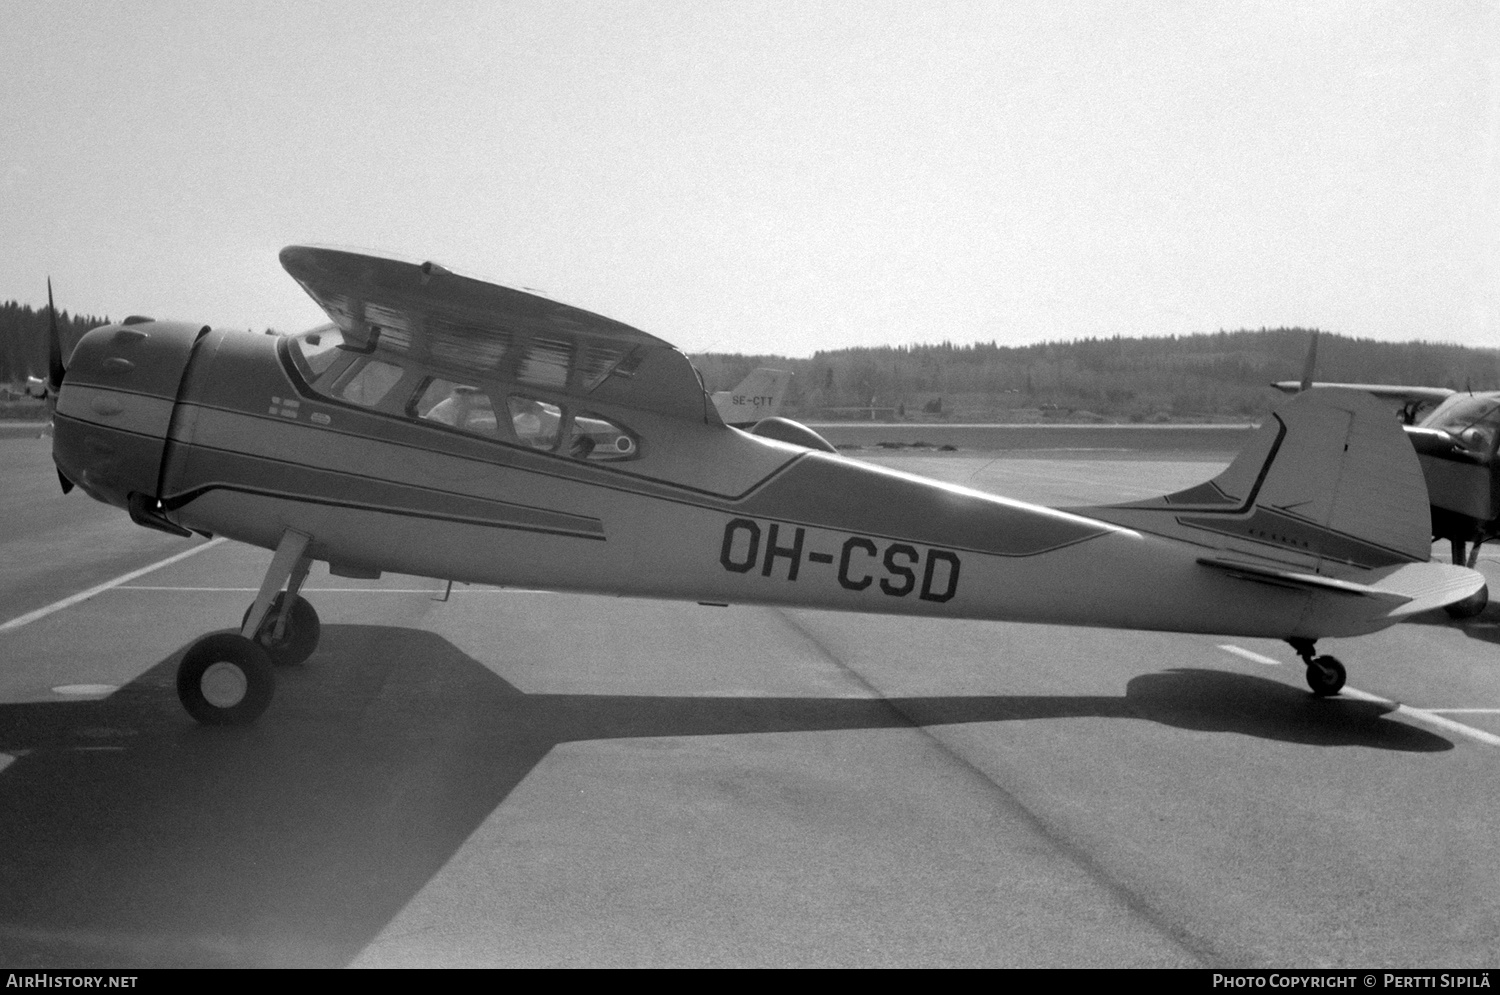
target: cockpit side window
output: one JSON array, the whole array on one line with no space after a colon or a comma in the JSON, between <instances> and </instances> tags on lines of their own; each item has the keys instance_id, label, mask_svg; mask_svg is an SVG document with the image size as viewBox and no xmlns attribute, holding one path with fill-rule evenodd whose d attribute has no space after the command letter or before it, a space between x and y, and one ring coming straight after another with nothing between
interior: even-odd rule
<instances>
[{"instance_id":1,"label":"cockpit side window","mask_svg":"<svg viewBox=\"0 0 1500 995\"><path fill-rule=\"evenodd\" d=\"M332 393L340 399L365 407L376 407L402 378L404 371L400 366L375 359L366 358L364 362L351 365L334 383Z\"/></svg>"},{"instance_id":2,"label":"cockpit side window","mask_svg":"<svg viewBox=\"0 0 1500 995\"><path fill-rule=\"evenodd\" d=\"M1428 427L1436 428L1445 432L1471 453L1481 457L1490 455L1495 449L1497 439L1500 435L1500 401L1488 397L1470 396L1460 400L1445 411L1436 412Z\"/></svg>"}]
</instances>

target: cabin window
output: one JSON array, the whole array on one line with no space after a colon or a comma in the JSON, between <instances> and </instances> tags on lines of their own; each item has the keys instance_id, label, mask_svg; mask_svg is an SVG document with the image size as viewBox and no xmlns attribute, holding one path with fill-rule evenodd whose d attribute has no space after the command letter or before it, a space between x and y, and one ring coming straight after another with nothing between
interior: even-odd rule
<instances>
[{"instance_id":1,"label":"cabin window","mask_svg":"<svg viewBox=\"0 0 1500 995\"><path fill-rule=\"evenodd\" d=\"M562 410L558 405L522 396L510 396L507 406L514 434L519 441L534 448L550 451L554 451L561 433Z\"/></svg>"},{"instance_id":2,"label":"cabin window","mask_svg":"<svg viewBox=\"0 0 1500 995\"><path fill-rule=\"evenodd\" d=\"M1452 404L1446 412L1436 412L1434 417L1427 426L1443 430L1469 451L1481 457L1489 455L1494 449L1497 437L1500 433L1500 403L1490 398L1471 395Z\"/></svg>"},{"instance_id":3,"label":"cabin window","mask_svg":"<svg viewBox=\"0 0 1500 995\"><path fill-rule=\"evenodd\" d=\"M400 366L378 360L370 359L352 366L335 383L333 392L336 397L354 404L367 407L375 407L401 379L404 371Z\"/></svg>"},{"instance_id":4,"label":"cabin window","mask_svg":"<svg viewBox=\"0 0 1500 995\"><path fill-rule=\"evenodd\" d=\"M640 438L610 417L527 394L506 394L504 386L477 369L467 373L436 356L438 342L433 343L433 362L420 362L408 353L386 353L388 327L380 329L379 350L372 339L367 350L331 325L287 339L287 351L298 373L321 395L415 421L444 425L476 436L524 446L561 457L595 462L628 460L640 457ZM546 340L530 343L515 377L540 387L565 387L572 346ZM620 366L619 357L611 353L594 366ZM504 351L503 342L494 346L496 360Z\"/></svg>"},{"instance_id":5,"label":"cabin window","mask_svg":"<svg viewBox=\"0 0 1500 995\"><path fill-rule=\"evenodd\" d=\"M573 458L595 461L607 461L634 458L638 453L638 443L631 433L614 422L599 415L584 412L573 415L568 424L568 440L562 451Z\"/></svg>"},{"instance_id":6,"label":"cabin window","mask_svg":"<svg viewBox=\"0 0 1500 995\"><path fill-rule=\"evenodd\" d=\"M412 413L423 419L449 425L459 430L494 438L497 433L497 419L489 397L476 386L443 379L431 379L414 405Z\"/></svg>"}]
</instances>

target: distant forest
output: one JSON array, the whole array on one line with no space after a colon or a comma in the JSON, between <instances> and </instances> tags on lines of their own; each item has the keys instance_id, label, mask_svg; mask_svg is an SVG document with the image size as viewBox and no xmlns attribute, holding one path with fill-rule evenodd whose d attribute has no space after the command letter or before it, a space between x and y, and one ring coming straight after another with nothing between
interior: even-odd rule
<instances>
[{"instance_id":1,"label":"distant forest","mask_svg":"<svg viewBox=\"0 0 1500 995\"><path fill-rule=\"evenodd\" d=\"M0 305L0 384L23 384L27 376L46 377L48 370L48 311L46 307L35 309L12 300ZM90 329L110 322L108 317L73 315L64 310L58 312L59 332L63 342L70 345Z\"/></svg>"},{"instance_id":2,"label":"distant forest","mask_svg":"<svg viewBox=\"0 0 1500 995\"><path fill-rule=\"evenodd\" d=\"M923 421L1111 421L1256 420L1279 395L1268 387L1270 381L1300 378L1311 331L1303 328L1277 328L1165 337L1088 339L1023 346L999 346L995 342L844 349L817 353L810 358L709 353L691 356L709 390L729 390L757 366L785 369L794 372L783 413L806 420L871 418ZM1320 333L1317 380L1418 385L1480 390L1500 390L1500 351L1426 342L1391 343ZM11 301L0 306L0 384L20 385L27 376L46 376L48 311ZM71 344L88 329L108 322L109 318L62 313L58 317L64 343Z\"/></svg>"},{"instance_id":3,"label":"distant forest","mask_svg":"<svg viewBox=\"0 0 1500 995\"><path fill-rule=\"evenodd\" d=\"M1311 334L1306 328L1278 328L1163 337L1087 339L1015 347L986 343L863 348L820 352L807 359L717 354L692 356L710 390L730 389L756 366L794 371L783 412L797 419L822 420L869 418L947 421L1108 421L1257 420L1280 395L1268 386L1272 381L1300 378ZM1391 343L1336 335L1319 333L1316 380L1432 386L1479 390L1500 390L1500 351L1426 342Z\"/></svg>"}]
</instances>

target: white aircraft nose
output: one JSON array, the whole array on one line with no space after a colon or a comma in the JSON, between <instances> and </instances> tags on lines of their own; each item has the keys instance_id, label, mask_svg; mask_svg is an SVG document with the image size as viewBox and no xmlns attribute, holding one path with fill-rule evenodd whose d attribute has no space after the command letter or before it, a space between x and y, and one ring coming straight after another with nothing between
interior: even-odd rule
<instances>
[{"instance_id":1,"label":"white aircraft nose","mask_svg":"<svg viewBox=\"0 0 1500 995\"><path fill-rule=\"evenodd\" d=\"M83 336L74 349L60 389L54 419L53 455L60 472L96 499L129 510L134 494L136 504L155 502L163 452L178 391L197 339L209 331L207 326L128 317L123 323L95 328Z\"/></svg>"}]
</instances>

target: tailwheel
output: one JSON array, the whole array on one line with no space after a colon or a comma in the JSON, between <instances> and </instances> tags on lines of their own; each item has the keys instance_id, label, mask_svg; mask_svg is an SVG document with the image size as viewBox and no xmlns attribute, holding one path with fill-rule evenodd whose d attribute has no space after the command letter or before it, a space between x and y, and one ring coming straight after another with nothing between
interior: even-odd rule
<instances>
[{"instance_id":1,"label":"tailwheel","mask_svg":"<svg viewBox=\"0 0 1500 995\"><path fill-rule=\"evenodd\" d=\"M279 639L275 634L277 620L287 594L282 592L276 595L254 638L274 664L282 666L299 664L307 659L315 650L320 638L320 621L314 608L307 600L292 594L292 602ZM253 603L246 611L242 621L242 629L254 607Z\"/></svg>"},{"instance_id":2,"label":"tailwheel","mask_svg":"<svg viewBox=\"0 0 1500 995\"><path fill-rule=\"evenodd\" d=\"M275 684L274 671L267 653L257 643L233 633L219 633L202 638L189 648L179 665L177 672L177 691L182 704L195 720L206 725L241 725L250 723L265 711L273 697Z\"/></svg>"},{"instance_id":3,"label":"tailwheel","mask_svg":"<svg viewBox=\"0 0 1500 995\"><path fill-rule=\"evenodd\" d=\"M1337 695L1346 683L1346 671L1342 663L1335 656L1325 655L1307 661L1306 679L1315 696L1326 697Z\"/></svg>"}]
</instances>

